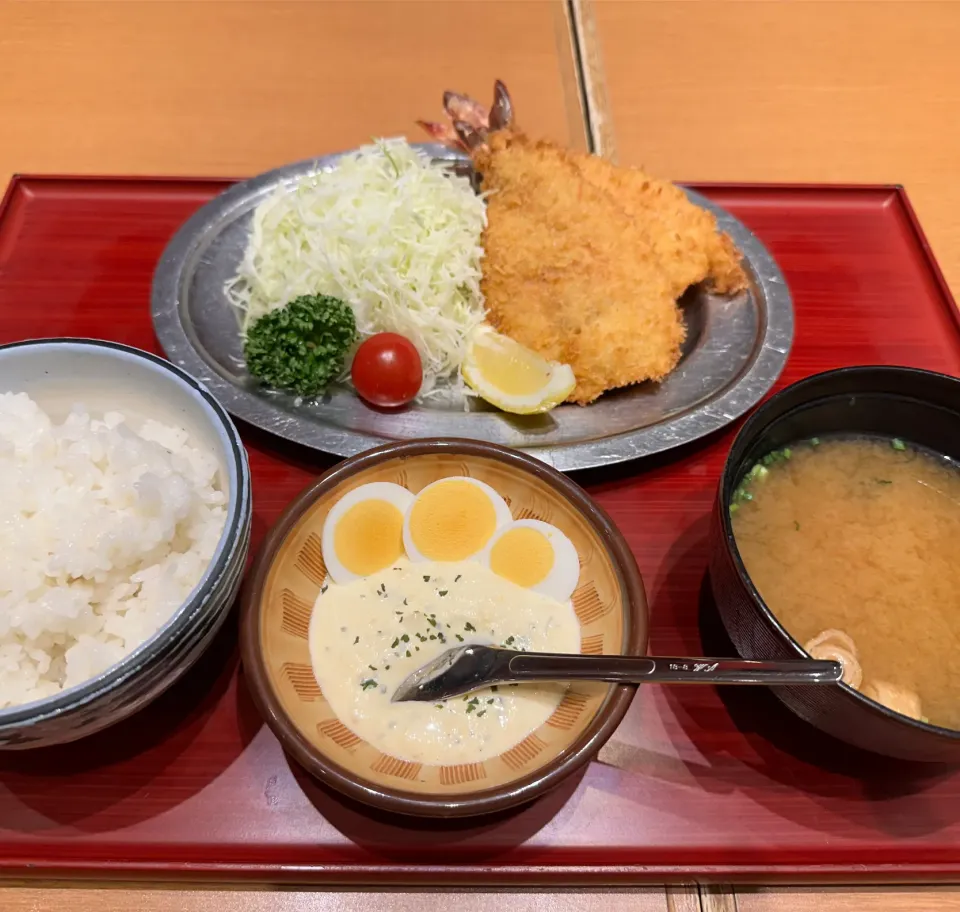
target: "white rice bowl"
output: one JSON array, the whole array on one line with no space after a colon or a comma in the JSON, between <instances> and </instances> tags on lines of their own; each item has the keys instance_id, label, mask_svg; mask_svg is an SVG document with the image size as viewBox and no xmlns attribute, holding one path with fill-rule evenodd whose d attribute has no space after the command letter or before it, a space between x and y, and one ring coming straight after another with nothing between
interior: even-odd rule
<instances>
[{"instance_id":1,"label":"white rice bowl","mask_svg":"<svg viewBox=\"0 0 960 912\"><path fill-rule=\"evenodd\" d=\"M217 459L191 444L185 429L148 420L134 430L132 422L116 411L93 416L78 404L59 425L25 393L0 393L0 709L49 697L98 675L152 636L186 600L210 564L225 526L227 493L221 489Z\"/></svg>"}]
</instances>

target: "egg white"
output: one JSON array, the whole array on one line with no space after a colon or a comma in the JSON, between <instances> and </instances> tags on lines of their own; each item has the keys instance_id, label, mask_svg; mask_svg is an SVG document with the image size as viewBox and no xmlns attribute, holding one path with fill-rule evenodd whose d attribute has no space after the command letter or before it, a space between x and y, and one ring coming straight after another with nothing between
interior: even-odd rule
<instances>
[{"instance_id":1,"label":"egg white","mask_svg":"<svg viewBox=\"0 0 960 912\"><path fill-rule=\"evenodd\" d=\"M328 572L333 581L339 584L346 584L361 577L347 569L336 554L335 545L335 533L337 525L347 511L359 503L369 500L382 500L394 506L402 516L406 514L415 497L408 489L396 484L386 482L374 482L359 486L346 494L331 508L325 520L321 537L321 548L324 561Z\"/></svg>"},{"instance_id":2,"label":"egg white","mask_svg":"<svg viewBox=\"0 0 960 912\"><path fill-rule=\"evenodd\" d=\"M481 561L490 568L492 551L498 540L509 531L518 528L530 528L541 532L553 550L553 560L551 568L545 578L537 584L526 588L565 603L570 599L578 584L580 572L579 556L576 548L567 536L556 527L543 521L526 519L513 521L496 532L482 553Z\"/></svg>"},{"instance_id":3,"label":"egg white","mask_svg":"<svg viewBox=\"0 0 960 912\"><path fill-rule=\"evenodd\" d=\"M413 540L410 531L410 520L412 512L417 500L433 487L448 482L459 481L471 484L480 489L487 497L494 508L496 525L493 536L504 526L512 522L513 518L509 507L499 493L489 485L476 479L466 476L451 476L439 480L424 487L413 499L408 508L404 519L403 532L403 542L407 555L411 561L422 562L431 560L420 552ZM466 559L478 559L487 546L483 546L474 555L469 555Z\"/></svg>"}]
</instances>

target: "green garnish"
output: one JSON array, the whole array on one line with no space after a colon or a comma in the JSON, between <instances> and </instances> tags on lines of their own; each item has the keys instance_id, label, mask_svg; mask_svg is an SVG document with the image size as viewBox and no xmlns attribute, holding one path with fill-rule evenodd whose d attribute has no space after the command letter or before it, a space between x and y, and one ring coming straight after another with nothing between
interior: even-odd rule
<instances>
[{"instance_id":1,"label":"green garnish","mask_svg":"<svg viewBox=\"0 0 960 912\"><path fill-rule=\"evenodd\" d=\"M903 451L907 449L907 447L903 440L898 438L894 438L891 442L892 449L899 451Z\"/></svg>"},{"instance_id":2,"label":"green garnish","mask_svg":"<svg viewBox=\"0 0 960 912\"><path fill-rule=\"evenodd\" d=\"M448 594L448 590L439 590L438 594L439 594L440 597L444 597ZM435 626L436 624L436 620L434 619L430 619L432 624Z\"/></svg>"},{"instance_id":3,"label":"green garnish","mask_svg":"<svg viewBox=\"0 0 960 912\"><path fill-rule=\"evenodd\" d=\"M399 644L400 641L399 638L395 638L392 644L391 643L391 648L396 648Z\"/></svg>"},{"instance_id":4,"label":"green garnish","mask_svg":"<svg viewBox=\"0 0 960 912\"><path fill-rule=\"evenodd\" d=\"M476 628L470 622L466 622L464 626L464 629L469 632L475 632Z\"/></svg>"},{"instance_id":5,"label":"green garnish","mask_svg":"<svg viewBox=\"0 0 960 912\"><path fill-rule=\"evenodd\" d=\"M731 516L738 510L741 503L751 501L755 498L749 488L752 483L766 479L769 474L769 467L778 462L789 460L792 456L792 450L787 447L780 450L771 451L759 459L746 473L732 495L729 511ZM814 445L819 443L819 438L813 438Z\"/></svg>"},{"instance_id":6,"label":"green garnish","mask_svg":"<svg viewBox=\"0 0 960 912\"><path fill-rule=\"evenodd\" d=\"M459 634L455 634L457 640L461 642L464 642L464 638L463 636Z\"/></svg>"},{"instance_id":7,"label":"green garnish","mask_svg":"<svg viewBox=\"0 0 960 912\"><path fill-rule=\"evenodd\" d=\"M761 465L768 467L779 461L789 460L792 455L792 451L788 448L782 448L784 449L772 451L764 456L760 461Z\"/></svg>"},{"instance_id":8,"label":"green garnish","mask_svg":"<svg viewBox=\"0 0 960 912\"><path fill-rule=\"evenodd\" d=\"M266 386L304 396L314 396L322 392L343 370L346 355L357 336L356 322L352 308L340 299L323 295L309 295L296 298L285 305L262 316L249 327L244 344L244 355L249 372Z\"/></svg>"},{"instance_id":9,"label":"green garnish","mask_svg":"<svg viewBox=\"0 0 960 912\"><path fill-rule=\"evenodd\" d=\"M360 637L358 635L355 639L353 644L355 645L359 643L359 641Z\"/></svg>"},{"instance_id":10,"label":"green garnish","mask_svg":"<svg viewBox=\"0 0 960 912\"><path fill-rule=\"evenodd\" d=\"M405 643L410 641L409 640L410 638L408 634L404 633L405 634L401 635L400 640Z\"/></svg>"},{"instance_id":11,"label":"green garnish","mask_svg":"<svg viewBox=\"0 0 960 912\"><path fill-rule=\"evenodd\" d=\"M795 530L798 531L800 530L800 524L799 522L795 520L794 522Z\"/></svg>"},{"instance_id":12,"label":"green garnish","mask_svg":"<svg viewBox=\"0 0 960 912\"><path fill-rule=\"evenodd\" d=\"M367 679L362 682L361 686L364 691L371 687L375 687L377 685L377 681L374 679Z\"/></svg>"},{"instance_id":13,"label":"green garnish","mask_svg":"<svg viewBox=\"0 0 960 912\"><path fill-rule=\"evenodd\" d=\"M429 575L424 575L423 577L423 581L425 582L429 582L431 578Z\"/></svg>"},{"instance_id":14,"label":"green garnish","mask_svg":"<svg viewBox=\"0 0 960 912\"><path fill-rule=\"evenodd\" d=\"M892 484L892 480L885 479L881 479L877 478L879 479L875 479L876 483L882 485L888 485Z\"/></svg>"}]
</instances>

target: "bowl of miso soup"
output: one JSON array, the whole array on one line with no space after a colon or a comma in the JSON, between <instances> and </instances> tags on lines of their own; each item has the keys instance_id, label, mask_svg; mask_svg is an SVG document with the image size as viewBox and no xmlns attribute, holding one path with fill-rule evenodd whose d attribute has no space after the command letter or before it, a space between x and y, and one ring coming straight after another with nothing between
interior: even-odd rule
<instances>
[{"instance_id":1,"label":"bowl of miso soup","mask_svg":"<svg viewBox=\"0 0 960 912\"><path fill-rule=\"evenodd\" d=\"M780 700L806 722L848 743L884 755L915 761L960 763L960 379L912 368L878 366L847 368L814 375L781 391L760 407L742 427L727 458L714 510L710 573L714 597L727 632L742 658L830 658L844 665L843 683L832 687L773 687Z\"/></svg>"}]
</instances>

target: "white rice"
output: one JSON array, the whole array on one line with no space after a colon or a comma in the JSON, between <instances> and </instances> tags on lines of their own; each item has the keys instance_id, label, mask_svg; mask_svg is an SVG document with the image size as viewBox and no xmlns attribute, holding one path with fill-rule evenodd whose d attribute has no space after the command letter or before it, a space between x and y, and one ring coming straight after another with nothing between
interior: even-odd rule
<instances>
[{"instance_id":1,"label":"white rice","mask_svg":"<svg viewBox=\"0 0 960 912\"><path fill-rule=\"evenodd\" d=\"M47 697L98 675L156 632L183 603L211 561L225 523L226 494L219 488L217 460L189 444L187 431L148 420L135 432L123 415L112 411L95 418L77 405L63 423L57 425L27 394L0 393L0 708Z\"/></svg>"}]
</instances>

